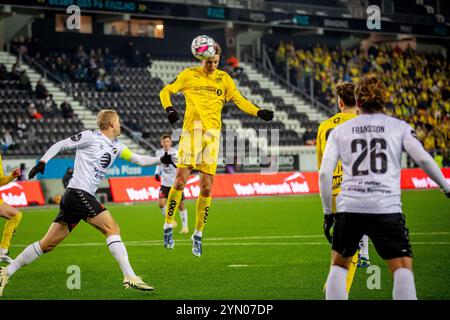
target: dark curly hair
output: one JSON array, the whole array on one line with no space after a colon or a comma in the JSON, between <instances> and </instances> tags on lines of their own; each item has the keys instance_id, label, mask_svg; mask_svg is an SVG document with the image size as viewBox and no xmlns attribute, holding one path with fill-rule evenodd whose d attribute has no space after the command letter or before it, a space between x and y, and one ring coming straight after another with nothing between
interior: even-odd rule
<instances>
[{"instance_id":1,"label":"dark curly hair","mask_svg":"<svg viewBox=\"0 0 450 320\"><path fill-rule=\"evenodd\" d=\"M355 95L357 103L364 113L374 113L382 111L385 105L386 99L386 94L387 90L383 82L373 75L369 75L364 77L360 80L356 86L355 91Z\"/></svg>"},{"instance_id":2,"label":"dark curly hair","mask_svg":"<svg viewBox=\"0 0 450 320\"><path fill-rule=\"evenodd\" d=\"M353 107L356 105L355 94L355 85L349 82L347 82L339 81L336 85L336 93L339 98L343 101L345 105L349 107Z\"/></svg>"}]
</instances>

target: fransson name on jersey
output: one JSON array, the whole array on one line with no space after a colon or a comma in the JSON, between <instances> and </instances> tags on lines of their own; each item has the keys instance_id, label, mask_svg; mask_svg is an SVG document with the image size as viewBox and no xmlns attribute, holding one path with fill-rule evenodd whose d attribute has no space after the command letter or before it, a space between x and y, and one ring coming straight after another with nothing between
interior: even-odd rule
<instances>
[{"instance_id":1,"label":"fransson name on jersey","mask_svg":"<svg viewBox=\"0 0 450 320\"><path fill-rule=\"evenodd\" d=\"M163 186L170 187L174 184L176 175L176 167L172 165L169 165L162 164L158 165L156 170L155 175L160 175L161 177L161 185ZM166 151L162 148L156 151L156 157L162 157ZM177 152L177 148L171 148L167 151L169 155L176 156Z\"/></svg>"},{"instance_id":2,"label":"fransson name on jersey","mask_svg":"<svg viewBox=\"0 0 450 320\"><path fill-rule=\"evenodd\" d=\"M87 130L59 142L60 146L60 150L65 150L76 149L75 163L73 176L69 183L68 187L73 188L80 189L94 195L99 185L107 174L107 170L113 163L117 157L121 157L124 150L128 150L126 146L117 139L111 140L99 131ZM49 150L41 160L48 162L54 155Z\"/></svg>"},{"instance_id":3,"label":"fransson name on jersey","mask_svg":"<svg viewBox=\"0 0 450 320\"><path fill-rule=\"evenodd\" d=\"M409 139L415 139L414 130L406 122L381 114L375 115L361 115L336 127L330 135L323 158L334 161L341 158L343 170L343 180L340 194L337 198L337 208L338 212L378 213L402 213L401 202L400 175L401 169L401 156L404 143Z\"/></svg>"}]
</instances>

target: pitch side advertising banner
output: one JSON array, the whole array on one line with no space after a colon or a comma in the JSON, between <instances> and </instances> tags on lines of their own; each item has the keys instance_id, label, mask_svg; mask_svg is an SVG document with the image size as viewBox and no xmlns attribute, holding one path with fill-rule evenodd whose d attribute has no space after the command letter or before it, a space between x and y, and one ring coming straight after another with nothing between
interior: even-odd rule
<instances>
[{"instance_id":1,"label":"pitch side advertising banner","mask_svg":"<svg viewBox=\"0 0 450 320\"><path fill-rule=\"evenodd\" d=\"M268 196L300 194L315 194L319 192L317 172L284 172L271 175L264 175L252 173L234 174L229 175L223 174L216 175L212 193L214 197ZM128 202L157 200L159 196L159 183L151 176L147 177L136 177L110 178L109 180L112 196L114 202ZM403 169L401 177L401 189L410 189L436 188L437 186L421 169ZM199 185L199 176L191 176L188 180L184 193L186 198L196 198L199 194L200 190ZM450 169L441 170L450 182Z\"/></svg>"},{"instance_id":2,"label":"pitch side advertising banner","mask_svg":"<svg viewBox=\"0 0 450 320\"><path fill-rule=\"evenodd\" d=\"M39 181L26 181L16 182L14 181L4 186L0 186L0 198L6 203L12 206L17 207L27 206L34 205L44 205L45 202L40 183Z\"/></svg>"}]
</instances>

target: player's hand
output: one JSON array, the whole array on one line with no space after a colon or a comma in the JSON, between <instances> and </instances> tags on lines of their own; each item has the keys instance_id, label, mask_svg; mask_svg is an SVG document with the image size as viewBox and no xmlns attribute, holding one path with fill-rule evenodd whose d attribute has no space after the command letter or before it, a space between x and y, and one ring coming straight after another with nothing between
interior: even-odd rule
<instances>
[{"instance_id":1,"label":"player's hand","mask_svg":"<svg viewBox=\"0 0 450 320\"><path fill-rule=\"evenodd\" d=\"M40 161L37 165L33 167L29 173L28 178L29 179L31 180L32 179L39 173L44 174L45 170L46 163L44 161Z\"/></svg>"},{"instance_id":2,"label":"player's hand","mask_svg":"<svg viewBox=\"0 0 450 320\"><path fill-rule=\"evenodd\" d=\"M332 243L332 237L331 232L330 232L334 224L334 219L333 214L325 214L324 217L323 228L325 236L329 242L330 243Z\"/></svg>"},{"instance_id":3,"label":"player's hand","mask_svg":"<svg viewBox=\"0 0 450 320\"><path fill-rule=\"evenodd\" d=\"M154 176L156 181L159 182L161 181L160 175L157 174Z\"/></svg>"},{"instance_id":4,"label":"player's hand","mask_svg":"<svg viewBox=\"0 0 450 320\"><path fill-rule=\"evenodd\" d=\"M263 120L268 121L272 120L274 117L274 112L270 110L265 109L261 109L257 112L257 116Z\"/></svg>"},{"instance_id":5,"label":"player's hand","mask_svg":"<svg viewBox=\"0 0 450 320\"><path fill-rule=\"evenodd\" d=\"M170 155L166 152L165 153L160 159L161 163L168 165L172 165L171 164L175 166L175 164L172 159L172 156Z\"/></svg>"},{"instance_id":6,"label":"player's hand","mask_svg":"<svg viewBox=\"0 0 450 320\"><path fill-rule=\"evenodd\" d=\"M20 170L21 169L18 168L14 169L11 173L11 175L14 179L20 176Z\"/></svg>"},{"instance_id":7,"label":"player's hand","mask_svg":"<svg viewBox=\"0 0 450 320\"><path fill-rule=\"evenodd\" d=\"M169 122L172 124L173 124L179 120L179 116L177 111L172 107L167 107L166 110Z\"/></svg>"}]
</instances>

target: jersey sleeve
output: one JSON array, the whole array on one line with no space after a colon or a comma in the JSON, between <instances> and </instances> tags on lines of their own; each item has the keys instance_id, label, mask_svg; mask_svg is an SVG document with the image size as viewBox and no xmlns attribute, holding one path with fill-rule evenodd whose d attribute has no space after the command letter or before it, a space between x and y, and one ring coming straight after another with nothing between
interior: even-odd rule
<instances>
[{"instance_id":1,"label":"jersey sleeve","mask_svg":"<svg viewBox=\"0 0 450 320\"><path fill-rule=\"evenodd\" d=\"M241 95L241 94L237 88L235 83L231 77L227 74L226 75L227 86L226 89L225 98L226 102L231 101L233 101L238 107L238 108L247 113L253 116L257 116L257 112L261 109L259 108L252 103Z\"/></svg>"},{"instance_id":2,"label":"jersey sleeve","mask_svg":"<svg viewBox=\"0 0 450 320\"><path fill-rule=\"evenodd\" d=\"M446 193L450 192L450 186L441 171L437 164L428 152L424 148L420 141L417 138L416 134L414 130L410 125L406 125L403 137L403 148L411 157L416 163L420 167L427 173L429 177L441 187Z\"/></svg>"},{"instance_id":3,"label":"jersey sleeve","mask_svg":"<svg viewBox=\"0 0 450 320\"><path fill-rule=\"evenodd\" d=\"M336 166L339 158L339 154L338 145L336 137L336 131L338 130L333 130L330 135L327 143L325 149L321 166L319 173L319 186L323 209L324 214L332 214L332 183L333 173Z\"/></svg>"},{"instance_id":4,"label":"jersey sleeve","mask_svg":"<svg viewBox=\"0 0 450 320\"><path fill-rule=\"evenodd\" d=\"M172 106L171 98L170 97L171 95L183 90L184 88L188 72L188 69L186 69L180 73L168 84L160 91L160 99L161 103L165 110L168 107Z\"/></svg>"},{"instance_id":5,"label":"jersey sleeve","mask_svg":"<svg viewBox=\"0 0 450 320\"><path fill-rule=\"evenodd\" d=\"M323 125L321 124L319 127L317 134L316 141L316 151L317 167L319 171L320 169L320 168L322 161L323 156L322 151L322 141L321 137L323 129Z\"/></svg>"},{"instance_id":6,"label":"jersey sleeve","mask_svg":"<svg viewBox=\"0 0 450 320\"><path fill-rule=\"evenodd\" d=\"M93 140L94 133L90 130L85 130L66 139L58 142L51 146L41 159L41 161L47 162L55 156L61 151L74 149L83 148L89 145Z\"/></svg>"}]
</instances>

